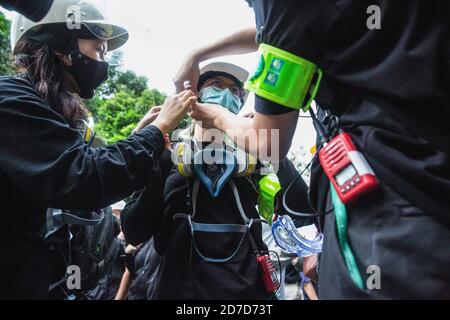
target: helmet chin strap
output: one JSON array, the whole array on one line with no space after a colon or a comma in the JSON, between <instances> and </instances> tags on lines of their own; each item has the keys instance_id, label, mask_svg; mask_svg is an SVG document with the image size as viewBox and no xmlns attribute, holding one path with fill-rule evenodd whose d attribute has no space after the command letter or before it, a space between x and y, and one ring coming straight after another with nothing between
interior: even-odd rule
<instances>
[{"instance_id":1,"label":"helmet chin strap","mask_svg":"<svg viewBox=\"0 0 450 320\"><path fill-rule=\"evenodd\" d=\"M70 38L69 47L67 50L67 57L71 63L72 65L73 63L73 55L76 54L81 54L80 49L79 51L78 39L79 31L77 30L72 30ZM70 86L72 90L69 90L77 94L80 94L81 90L80 86L74 76L69 66L66 66L64 71L70 75L70 79L68 85L71 85Z\"/></svg>"},{"instance_id":2,"label":"helmet chin strap","mask_svg":"<svg viewBox=\"0 0 450 320\"><path fill-rule=\"evenodd\" d=\"M71 60L72 60L72 54L82 54L80 51L79 46L78 39L79 41L80 30L73 30L71 33L71 35L69 51L68 55Z\"/></svg>"}]
</instances>

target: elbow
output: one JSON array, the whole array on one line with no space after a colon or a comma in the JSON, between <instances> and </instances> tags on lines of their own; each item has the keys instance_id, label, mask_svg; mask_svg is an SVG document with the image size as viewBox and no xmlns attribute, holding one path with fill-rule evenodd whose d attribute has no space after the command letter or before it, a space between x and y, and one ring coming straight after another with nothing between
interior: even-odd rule
<instances>
[{"instance_id":1,"label":"elbow","mask_svg":"<svg viewBox=\"0 0 450 320\"><path fill-rule=\"evenodd\" d=\"M39 197L44 204L48 207L55 208L60 208L70 210L91 210L95 209L104 208L115 202L113 201L105 201L102 196L100 192L93 192L89 194L86 193L81 190L71 190L68 192L52 192L48 194L41 194Z\"/></svg>"},{"instance_id":2,"label":"elbow","mask_svg":"<svg viewBox=\"0 0 450 320\"><path fill-rule=\"evenodd\" d=\"M281 146L279 154L280 158L279 157L280 161L287 157L287 155L290 149L290 145L284 145L282 146Z\"/></svg>"},{"instance_id":3,"label":"elbow","mask_svg":"<svg viewBox=\"0 0 450 320\"><path fill-rule=\"evenodd\" d=\"M284 159L287 155L290 149L291 144L286 142L279 139L268 139L260 136L259 143L257 152L258 154L258 158L261 160L275 162L279 162Z\"/></svg>"},{"instance_id":4,"label":"elbow","mask_svg":"<svg viewBox=\"0 0 450 320\"><path fill-rule=\"evenodd\" d=\"M125 218L122 214L121 217L121 228L124 235L126 241L132 245L137 246L146 241L153 235L151 231L147 229L147 230L140 227L135 223L131 222Z\"/></svg>"}]
</instances>

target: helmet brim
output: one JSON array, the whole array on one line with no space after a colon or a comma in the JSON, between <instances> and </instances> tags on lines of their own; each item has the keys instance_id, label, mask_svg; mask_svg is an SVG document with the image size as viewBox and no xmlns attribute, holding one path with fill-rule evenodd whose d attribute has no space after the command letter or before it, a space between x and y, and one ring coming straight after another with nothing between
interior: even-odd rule
<instances>
[{"instance_id":1,"label":"helmet brim","mask_svg":"<svg viewBox=\"0 0 450 320\"><path fill-rule=\"evenodd\" d=\"M121 47L127 42L129 38L129 34L127 30L119 25L111 24L105 21L90 21L88 22L84 22L83 24L96 38L107 41L108 45L107 51L112 51L117 49Z\"/></svg>"},{"instance_id":2,"label":"helmet brim","mask_svg":"<svg viewBox=\"0 0 450 320\"><path fill-rule=\"evenodd\" d=\"M200 77L205 74L209 73L213 74L214 72L224 74L228 74L239 81L240 83L244 84L249 76L249 72L241 67L231 63L225 62L213 62L202 67L200 71ZM249 95L249 91L244 90L245 94L243 98L243 103L245 103Z\"/></svg>"}]
</instances>

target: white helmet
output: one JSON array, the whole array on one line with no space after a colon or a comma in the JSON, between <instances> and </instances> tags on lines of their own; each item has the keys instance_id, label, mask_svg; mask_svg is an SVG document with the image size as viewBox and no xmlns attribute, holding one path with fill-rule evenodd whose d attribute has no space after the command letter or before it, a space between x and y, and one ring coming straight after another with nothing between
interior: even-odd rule
<instances>
[{"instance_id":1,"label":"white helmet","mask_svg":"<svg viewBox=\"0 0 450 320\"><path fill-rule=\"evenodd\" d=\"M220 74L221 73L227 74L233 76L237 80L243 85L249 76L249 72L242 68L234 64L225 62L215 62L208 64L201 68L200 72L200 76L199 80L202 80L202 77L206 77L204 76L208 73L212 74L216 73ZM245 89L245 94L243 98L243 104L248 97L249 92ZM201 85L201 82L198 83Z\"/></svg>"},{"instance_id":2,"label":"white helmet","mask_svg":"<svg viewBox=\"0 0 450 320\"><path fill-rule=\"evenodd\" d=\"M41 42L48 44L48 42L56 41L58 37L58 33L63 33L67 34L74 30L84 28L94 36L108 42L108 51L114 50L120 47L127 42L129 36L126 29L109 21L104 12L94 1L82 0L54 0L53 4L46 16L40 22L34 22L21 15L17 15L13 22L11 29L11 46L13 51L18 42L22 39L38 37Z\"/></svg>"}]
</instances>

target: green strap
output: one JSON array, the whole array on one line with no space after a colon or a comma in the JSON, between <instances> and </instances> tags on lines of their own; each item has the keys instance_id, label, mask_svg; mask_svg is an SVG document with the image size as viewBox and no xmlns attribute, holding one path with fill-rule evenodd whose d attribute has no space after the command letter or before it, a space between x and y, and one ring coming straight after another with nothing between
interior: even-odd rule
<instances>
[{"instance_id":1,"label":"green strap","mask_svg":"<svg viewBox=\"0 0 450 320\"><path fill-rule=\"evenodd\" d=\"M336 221L337 232L340 245L349 274L356 286L362 290L364 290L364 283L358 268L356 261L350 246L348 242L347 231L347 212L345 206L340 199L332 184L330 186L331 196L334 208L334 212Z\"/></svg>"}]
</instances>

